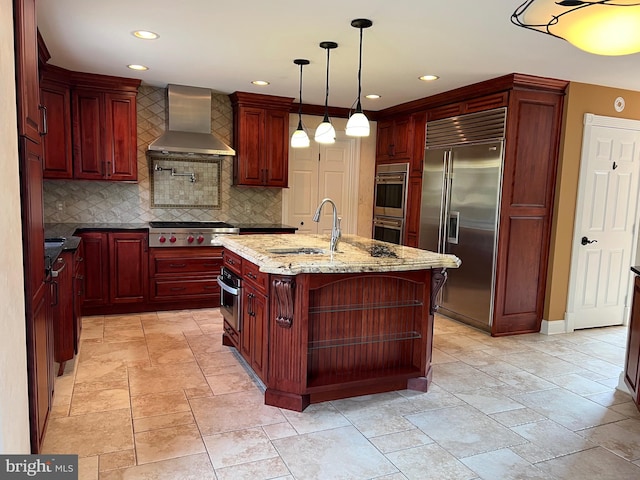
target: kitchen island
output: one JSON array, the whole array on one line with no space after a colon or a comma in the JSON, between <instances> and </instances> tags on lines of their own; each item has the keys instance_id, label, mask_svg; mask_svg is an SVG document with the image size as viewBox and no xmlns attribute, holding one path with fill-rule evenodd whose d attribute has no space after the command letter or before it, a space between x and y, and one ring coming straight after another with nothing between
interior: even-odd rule
<instances>
[{"instance_id":1,"label":"kitchen island","mask_svg":"<svg viewBox=\"0 0 640 480\"><path fill-rule=\"evenodd\" d=\"M235 346L266 387L265 404L297 411L303 411L310 403L406 388L427 391L431 378L431 360L435 298L446 277L446 268L458 268L460 260L454 257L350 235L343 235L335 253L329 250L329 237L325 235L259 235L226 237L221 241L225 249L223 263L242 278L241 327L236 331L225 322L224 344Z\"/></svg>"}]
</instances>

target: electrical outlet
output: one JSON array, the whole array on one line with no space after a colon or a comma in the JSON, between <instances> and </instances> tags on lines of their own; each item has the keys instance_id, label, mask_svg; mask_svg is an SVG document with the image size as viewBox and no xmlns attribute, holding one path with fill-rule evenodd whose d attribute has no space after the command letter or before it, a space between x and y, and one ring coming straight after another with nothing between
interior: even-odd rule
<instances>
[{"instance_id":1,"label":"electrical outlet","mask_svg":"<svg viewBox=\"0 0 640 480\"><path fill-rule=\"evenodd\" d=\"M251 205L249 203L245 203L245 213L251 213Z\"/></svg>"},{"instance_id":2,"label":"electrical outlet","mask_svg":"<svg viewBox=\"0 0 640 480\"><path fill-rule=\"evenodd\" d=\"M64 207L64 203L60 201L58 202L57 203L57 210L59 211L63 211Z\"/></svg>"}]
</instances>

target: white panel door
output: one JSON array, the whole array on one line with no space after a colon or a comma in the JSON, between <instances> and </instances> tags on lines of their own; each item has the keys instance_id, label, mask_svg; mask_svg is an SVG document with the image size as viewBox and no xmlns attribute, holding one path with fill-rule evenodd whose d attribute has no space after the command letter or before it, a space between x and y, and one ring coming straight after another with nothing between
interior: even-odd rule
<instances>
[{"instance_id":1,"label":"white panel door","mask_svg":"<svg viewBox=\"0 0 640 480\"><path fill-rule=\"evenodd\" d=\"M309 148L289 148L289 188L283 191L283 223L299 228L296 233L312 234L317 233L331 233L332 223L332 206L325 203L319 223L311 221L316 209L323 198L331 198L337 206L338 214L342 219L342 232L355 234L357 229L358 167L356 145L357 140L346 136L343 131L336 131L336 143L329 145L321 145L312 140ZM292 127L295 130L297 123Z\"/></svg>"},{"instance_id":2,"label":"white panel door","mask_svg":"<svg viewBox=\"0 0 640 480\"><path fill-rule=\"evenodd\" d=\"M283 206L286 206L287 215L283 217L283 223L298 228L297 233L309 234L318 232L318 224L311 220L317 207L318 189L318 180L317 176L318 166L318 145L313 143L309 148L291 148L289 152L289 189L283 192Z\"/></svg>"},{"instance_id":3,"label":"white panel door","mask_svg":"<svg viewBox=\"0 0 640 480\"><path fill-rule=\"evenodd\" d=\"M578 200L576 212L569 301L567 316L569 329L574 329L624 324L625 318L625 306L631 275L630 268L634 255L634 225L638 192L638 181L640 170L640 131L616 125L622 121L618 119L611 125L600 125L598 120L607 117L598 117L588 114L585 121Z\"/></svg>"}]
</instances>

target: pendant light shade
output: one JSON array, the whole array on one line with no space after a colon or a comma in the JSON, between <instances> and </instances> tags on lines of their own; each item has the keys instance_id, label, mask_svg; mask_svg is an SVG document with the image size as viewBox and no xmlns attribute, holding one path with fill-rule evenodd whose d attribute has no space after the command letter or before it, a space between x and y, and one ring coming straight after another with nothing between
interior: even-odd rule
<instances>
[{"instance_id":1,"label":"pendant light shade","mask_svg":"<svg viewBox=\"0 0 640 480\"><path fill-rule=\"evenodd\" d=\"M358 28L360 31L359 56L358 73L358 89L356 109L349 119L346 126L346 134L350 136L362 137L369 136L370 130L369 122L362 109L361 102L361 81L362 59L362 47L363 29L368 28L372 26L372 21L367 19L355 19L350 23L354 28Z\"/></svg>"},{"instance_id":2,"label":"pendant light shade","mask_svg":"<svg viewBox=\"0 0 640 480\"><path fill-rule=\"evenodd\" d=\"M309 137L303 127L301 114L302 112L302 74L303 66L311 63L306 59L295 59L293 63L300 66L299 96L299 107L298 111L299 121L296 131L292 135L290 143L292 148L302 148L309 147L310 143Z\"/></svg>"},{"instance_id":3,"label":"pendant light shade","mask_svg":"<svg viewBox=\"0 0 640 480\"><path fill-rule=\"evenodd\" d=\"M617 56L640 52L640 4L634 0L582 0L529 0L521 4L511 16L511 21L516 25L563 39L583 50L593 54Z\"/></svg>"},{"instance_id":4,"label":"pendant light shade","mask_svg":"<svg viewBox=\"0 0 640 480\"><path fill-rule=\"evenodd\" d=\"M319 143L328 144L335 143L335 138L336 136L335 129L331 123L328 114L329 79L329 70L330 50L338 47L337 43L329 41L320 42L319 46L327 51L326 78L325 112L323 122L316 128L315 137L315 141Z\"/></svg>"}]
</instances>

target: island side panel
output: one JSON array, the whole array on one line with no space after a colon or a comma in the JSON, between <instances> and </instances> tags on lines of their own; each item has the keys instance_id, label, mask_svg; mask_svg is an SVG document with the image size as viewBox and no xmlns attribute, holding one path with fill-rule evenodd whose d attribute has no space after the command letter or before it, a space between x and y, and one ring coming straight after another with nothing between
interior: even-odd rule
<instances>
[{"instance_id":1,"label":"island side panel","mask_svg":"<svg viewBox=\"0 0 640 480\"><path fill-rule=\"evenodd\" d=\"M308 309L308 274L291 276L270 275L270 309L268 321L268 340L269 358L265 397L265 404L302 412L309 404L310 400L306 391L307 351L308 327L307 315ZM287 312L292 303L294 312L291 319L287 322L282 317L292 312ZM289 303L286 298L288 294L293 300Z\"/></svg>"}]
</instances>

